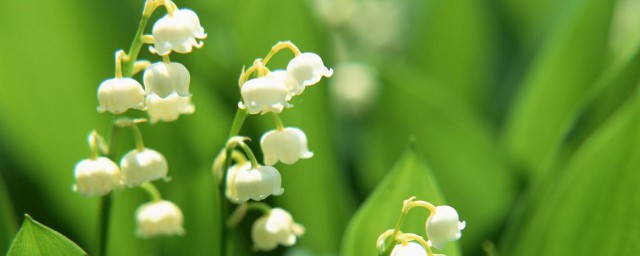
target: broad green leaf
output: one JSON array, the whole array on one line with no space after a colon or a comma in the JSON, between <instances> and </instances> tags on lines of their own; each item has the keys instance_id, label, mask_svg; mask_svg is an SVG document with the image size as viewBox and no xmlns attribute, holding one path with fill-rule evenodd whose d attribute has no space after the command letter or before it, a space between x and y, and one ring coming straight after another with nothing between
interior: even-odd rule
<instances>
[{"instance_id":1,"label":"broad green leaf","mask_svg":"<svg viewBox=\"0 0 640 256\"><path fill-rule=\"evenodd\" d=\"M435 83L415 69L401 65L396 69L385 74L388 85L371 122L371 127L352 136L359 139L354 155L359 157L358 180L366 192L383 177L393 162L394 153L401 150L407 137L413 136L417 138L416 143L423 151L422 155L430 164L449 203L454 204L460 213L475 226L465 233L466 237L461 242L466 252L480 252L480 244L497 231L515 198L517 191L517 184L512 172L506 165L487 124L459 98L444 86Z\"/></svg>"},{"instance_id":2,"label":"broad green leaf","mask_svg":"<svg viewBox=\"0 0 640 256\"><path fill-rule=\"evenodd\" d=\"M25 218L22 226L11 245L7 254L9 256L18 256L27 255L34 256L57 255L63 256L66 255L70 256L77 255L88 255L83 250L70 240L63 235L52 229L45 226L34 220L27 214Z\"/></svg>"},{"instance_id":3,"label":"broad green leaf","mask_svg":"<svg viewBox=\"0 0 640 256\"><path fill-rule=\"evenodd\" d=\"M506 120L505 127L504 143L517 164L525 169L529 174L536 173L537 169L547 160L559 145L566 132L565 128L582 101L600 70L606 44L613 0L588 0L586 1L572 1L573 6L563 16L563 20L549 36L524 77L518 94L513 103L513 107Z\"/></svg>"},{"instance_id":4,"label":"broad green leaf","mask_svg":"<svg viewBox=\"0 0 640 256\"><path fill-rule=\"evenodd\" d=\"M2 172L0 169L0 252L4 252L8 249L12 239L15 234L17 230L17 225L15 217L14 212L13 206L2 176Z\"/></svg>"},{"instance_id":5,"label":"broad green leaf","mask_svg":"<svg viewBox=\"0 0 640 256\"><path fill-rule=\"evenodd\" d=\"M640 251L640 222L637 217L640 207L640 192L637 188L637 182L640 178L640 133L640 102L636 93L611 117L595 132L590 136L559 173L549 173L546 186L541 186L533 194L533 201L523 210L524 217L518 233L506 235L513 236L511 242L503 245L507 255L637 255Z\"/></svg>"},{"instance_id":6,"label":"broad green leaf","mask_svg":"<svg viewBox=\"0 0 640 256\"><path fill-rule=\"evenodd\" d=\"M440 191L438 183L430 169L420 158L413 147L410 147L398 161L385 178L368 198L356 213L349 224L343 241L341 255L347 256L366 255L377 255L376 243L378 236L387 230L395 227L402 209L403 201L415 195L418 200L427 201L435 205L444 205L445 201ZM414 233L426 238L425 229L426 220L429 215L428 211L416 208L410 211L405 220L401 230L406 233ZM460 254L457 242L448 244L442 252L449 256L455 256ZM475 225L469 222L468 229ZM465 215L461 215L461 219L465 219ZM465 238L464 231L461 239Z\"/></svg>"}]
</instances>

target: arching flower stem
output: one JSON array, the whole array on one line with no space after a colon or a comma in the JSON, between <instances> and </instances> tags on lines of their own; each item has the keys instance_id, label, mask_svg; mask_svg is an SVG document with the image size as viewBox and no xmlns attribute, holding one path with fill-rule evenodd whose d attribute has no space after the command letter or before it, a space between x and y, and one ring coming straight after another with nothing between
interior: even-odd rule
<instances>
[{"instance_id":1,"label":"arching flower stem","mask_svg":"<svg viewBox=\"0 0 640 256\"><path fill-rule=\"evenodd\" d=\"M154 185L150 182L146 182L139 186L143 189L148 193L150 197L153 202L158 202L162 200L162 197L160 192L155 185Z\"/></svg>"},{"instance_id":2,"label":"arching flower stem","mask_svg":"<svg viewBox=\"0 0 640 256\"><path fill-rule=\"evenodd\" d=\"M266 65L275 54L284 49L288 49L291 50L295 57L301 54L301 52L294 44L289 41L282 41L277 43L272 47L270 51L264 59L263 64Z\"/></svg>"}]
</instances>

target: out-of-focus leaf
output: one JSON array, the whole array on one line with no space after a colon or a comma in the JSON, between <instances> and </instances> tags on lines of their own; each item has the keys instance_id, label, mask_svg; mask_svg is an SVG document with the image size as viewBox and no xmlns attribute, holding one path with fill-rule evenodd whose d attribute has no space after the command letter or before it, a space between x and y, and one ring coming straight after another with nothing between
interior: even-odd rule
<instances>
[{"instance_id":1,"label":"out-of-focus leaf","mask_svg":"<svg viewBox=\"0 0 640 256\"><path fill-rule=\"evenodd\" d=\"M504 143L517 164L525 168L528 174L535 173L539 168L556 150L566 132L567 123L571 121L575 112L579 106L600 70L606 45L613 1L607 0L590 0L586 1L573 1L573 6L563 15L563 19L551 34L526 74L505 125Z\"/></svg>"},{"instance_id":2,"label":"out-of-focus leaf","mask_svg":"<svg viewBox=\"0 0 640 256\"><path fill-rule=\"evenodd\" d=\"M402 209L403 201L415 195L418 200L428 201L435 205L444 205L445 201L439 189L438 183L430 169L420 158L411 146L397 162L384 179L356 213L349 224L343 241L341 255L347 256L366 255L377 255L376 243L378 236L387 230L395 228ZM425 227L426 220L429 215L428 211L420 210L416 208L409 213L401 228L402 232L418 234L426 238ZM457 242L447 245L443 253L450 256L460 255ZM466 217L461 214L462 219Z\"/></svg>"},{"instance_id":3,"label":"out-of-focus leaf","mask_svg":"<svg viewBox=\"0 0 640 256\"><path fill-rule=\"evenodd\" d=\"M470 223L475 223L474 228L466 231L465 238L461 242L465 251L481 251L480 243L497 231L511 206L517 192L517 185L512 173L506 166L487 125L457 97L443 86L434 83L421 73L406 66L398 65L396 69L386 73L388 83L371 124L371 128L362 132L363 144L358 147L361 151L356 153L359 157L358 180L366 192L385 175L388 167L393 163L393 152L399 152L409 136L416 136L417 145L423 150L423 156L431 165L443 191L447 198Z\"/></svg>"},{"instance_id":4,"label":"out-of-focus leaf","mask_svg":"<svg viewBox=\"0 0 640 256\"><path fill-rule=\"evenodd\" d=\"M442 86L447 86L457 96L479 113L484 115L488 114L492 102L490 93L496 83L496 76L498 40L495 16L492 12L495 8L490 7L487 0L466 0L458 1L436 0L434 1L410 1L410 7L413 11L417 11L416 18L409 23L412 36L407 37L408 49L407 55L411 61L419 65L423 72L430 74L431 79L440 82Z\"/></svg>"},{"instance_id":5,"label":"out-of-focus leaf","mask_svg":"<svg viewBox=\"0 0 640 256\"><path fill-rule=\"evenodd\" d=\"M640 127L640 102L637 94L631 98L587 140L575 154L559 174L549 174L547 186L540 186L540 190L534 194L532 203L526 208L524 220L519 232L515 233L511 244L504 244L507 255L636 255L640 244L640 222L637 217L640 207L640 192L637 188L637 182L640 178L640 135L638 131Z\"/></svg>"},{"instance_id":6,"label":"out-of-focus leaf","mask_svg":"<svg viewBox=\"0 0 640 256\"><path fill-rule=\"evenodd\" d=\"M17 230L16 224L17 225L12 204L1 173L0 171L0 252L4 252L8 249L13 237Z\"/></svg>"},{"instance_id":7,"label":"out-of-focus leaf","mask_svg":"<svg viewBox=\"0 0 640 256\"><path fill-rule=\"evenodd\" d=\"M62 256L87 255L83 250L70 240L63 235L52 229L47 227L32 219L29 215L25 215L25 219L22 226L11 245L11 246L7 254L9 256L19 256L26 255L35 256L58 255Z\"/></svg>"}]
</instances>

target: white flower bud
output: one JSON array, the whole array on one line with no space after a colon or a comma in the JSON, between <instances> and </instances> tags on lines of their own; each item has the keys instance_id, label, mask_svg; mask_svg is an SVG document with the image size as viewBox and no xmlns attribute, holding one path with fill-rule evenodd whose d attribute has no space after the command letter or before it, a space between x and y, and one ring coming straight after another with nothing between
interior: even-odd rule
<instances>
[{"instance_id":1,"label":"white flower bud","mask_svg":"<svg viewBox=\"0 0 640 256\"><path fill-rule=\"evenodd\" d=\"M446 243L458 240L461 236L461 232L459 232L465 228L465 222L460 222L457 211L453 208L444 204L443 206L437 206L433 215L429 219L426 225L427 234L432 245L438 249L443 249Z\"/></svg>"},{"instance_id":2,"label":"white flower bud","mask_svg":"<svg viewBox=\"0 0 640 256\"><path fill-rule=\"evenodd\" d=\"M291 246L295 244L298 236L301 236L304 232L304 227L299 224L295 223L291 215L286 211L280 208L274 208L267 214L257 219L252 226L252 239L256 249L266 251L275 249L278 244L286 246Z\"/></svg>"},{"instance_id":3,"label":"white flower bud","mask_svg":"<svg viewBox=\"0 0 640 256\"><path fill-rule=\"evenodd\" d=\"M154 38L155 52L160 55L166 55L174 51L180 53L191 53L193 46L198 48L202 46L202 42L197 42L196 39L203 39L207 37L203 27L201 27L199 19L196 13L188 9L181 9L179 10L175 10L172 15L168 14L156 21L152 29L152 33Z\"/></svg>"},{"instance_id":4,"label":"white flower bud","mask_svg":"<svg viewBox=\"0 0 640 256\"><path fill-rule=\"evenodd\" d=\"M156 94L162 98L164 98L175 92L180 96L190 96L189 90L190 76L189 72L184 65L174 62L169 63L159 62L151 65L145 69L143 80L145 87L145 91L147 95L152 94Z\"/></svg>"},{"instance_id":5,"label":"white flower bud","mask_svg":"<svg viewBox=\"0 0 640 256\"><path fill-rule=\"evenodd\" d=\"M98 111L103 112L108 111L114 114L119 114L124 112L131 108L144 110L144 90L141 84L137 81L131 78L113 78L103 81L100 85L97 92L99 104Z\"/></svg>"},{"instance_id":6,"label":"white flower bud","mask_svg":"<svg viewBox=\"0 0 640 256\"><path fill-rule=\"evenodd\" d=\"M269 112L280 113L284 107L291 107L291 105L287 102L289 98L289 91L284 83L284 82L269 76L266 76L249 80L242 85L241 92L243 102L239 102L239 107L243 109L247 108L250 114L266 113Z\"/></svg>"},{"instance_id":7,"label":"white flower bud","mask_svg":"<svg viewBox=\"0 0 640 256\"><path fill-rule=\"evenodd\" d=\"M117 187L121 187L121 176L119 167L112 161L108 158L104 157L99 157L95 159L86 159L78 162L75 168L75 179L76 183L74 186L74 190L88 197L91 196L102 196L107 194Z\"/></svg>"},{"instance_id":8,"label":"white flower bud","mask_svg":"<svg viewBox=\"0 0 640 256\"><path fill-rule=\"evenodd\" d=\"M180 209L173 203L162 199L161 201L146 203L140 206L136 211L137 229L137 235L143 238L147 238L160 235L168 236L173 235L183 235L185 232L183 228L183 215Z\"/></svg>"},{"instance_id":9,"label":"white flower bud","mask_svg":"<svg viewBox=\"0 0 640 256\"><path fill-rule=\"evenodd\" d=\"M155 94L150 94L146 97L147 111L149 118L150 123L153 124L159 121L170 122L177 120L181 114L191 114L195 111L195 107L191 103L191 96L180 96L175 93L171 93L167 98L162 98Z\"/></svg>"},{"instance_id":10,"label":"white flower bud","mask_svg":"<svg viewBox=\"0 0 640 256\"><path fill-rule=\"evenodd\" d=\"M313 85L320 81L321 77L331 77L333 73L333 70L326 67L319 55L312 53L303 53L293 58L288 64L286 70L287 74L297 81L297 89L292 91L295 95L302 93L305 87Z\"/></svg>"},{"instance_id":11,"label":"white flower bud","mask_svg":"<svg viewBox=\"0 0 640 256\"><path fill-rule=\"evenodd\" d=\"M284 191L281 185L281 175L274 167L268 166L259 166L258 168L252 169L250 162L244 164L238 164L229 168L226 182L227 186L226 195L229 200L236 203L241 203L249 200L250 199L257 201L263 200L270 195L280 196Z\"/></svg>"},{"instance_id":12,"label":"white flower bud","mask_svg":"<svg viewBox=\"0 0 640 256\"><path fill-rule=\"evenodd\" d=\"M140 186L143 183L163 178L166 178L168 171L168 164L164 156L157 151L145 148L144 150L139 151L136 149L130 151L123 157L120 164L121 166L123 183L130 187Z\"/></svg>"},{"instance_id":13,"label":"white flower bud","mask_svg":"<svg viewBox=\"0 0 640 256\"><path fill-rule=\"evenodd\" d=\"M390 255L393 256L427 256L427 252L423 246L415 242L404 242L402 243L398 243L393 249Z\"/></svg>"},{"instance_id":14,"label":"white flower bud","mask_svg":"<svg viewBox=\"0 0 640 256\"><path fill-rule=\"evenodd\" d=\"M263 135L260 142L261 148L264 154L264 163L267 165L273 165L280 161L286 164L293 164L299 160L297 159L307 159L313 156L313 153L308 150L306 136L303 131L297 128L288 127L281 130L271 130Z\"/></svg>"}]
</instances>

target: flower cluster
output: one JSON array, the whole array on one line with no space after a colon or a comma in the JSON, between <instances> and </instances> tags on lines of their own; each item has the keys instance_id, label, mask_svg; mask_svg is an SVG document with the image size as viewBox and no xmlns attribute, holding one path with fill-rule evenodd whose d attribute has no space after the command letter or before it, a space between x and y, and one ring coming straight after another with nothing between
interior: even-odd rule
<instances>
[{"instance_id":1,"label":"flower cluster","mask_svg":"<svg viewBox=\"0 0 640 256\"><path fill-rule=\"evenodd\" d=\"M378 250L380 255L385 255L390 251L390 256L412 256L417 255L432 256L436 255L445 256L441 254L433 254L431 247L442 250L447 243L458 240L461 236L461 232L465 227L466 223L459 221L459 217L457 211L450 206L445 205L435 206L425 201L415 201L415 196L405 200L400 220L403 220L405 216L411 208L416 207L426 208L431 212L425 224L426 233L429 240L425 241L421 236L410 233L404 233L397 229L391 229L384 232L378 239L377 244ZM403 223L400 222L398 227Z\"/></svg>"},{"instance_id":2,"label":"flower cluster","mask_svg":"<svg viewBox=\"0 0 640 256\"><path fill-rule=\"evenodd\" d=\"M104 81L98 89L99 112L110 112L114 114L121 114L130 109L146 110L152 124L159 121L170 122L177 120L181 114L192 114L196 109L191 103L191 95L189 91L190 79L190 74L184 65L170 60L169 55L173 52L185 54L191 52L194 47L199 48L203 46L202 40L207 37L196 13L188 9L179 9L171 0L157 0L155 1L147 1L144 12L151 12L161 5L166 7L168 14L156 21L152 30L152 35L143 35L139 38L140 42L152 44L150 51L161 56L163 61L151 64L147 61L135 61L137 52L127 54L121 50L116 52L116 72L115 77ZM143 79L144 86L130 77L144 69Z\"/></svg>"},{"instance_id":3,"label":"flower cluster","mask_svg":"<svg viewBox=\"0 0 640 256\"><path fill-rule=\"evenodd\" d=\"M287 246L294 245L297 236L304 234L304 227L295 223L289 213L279 208L271 209L267 204L247 201L260 201L272 195L278 196L283 194L281 173L273 166L279 162L291 165L302 159L312 158L313 154L308 148L306 135L301 129L294 127L285 127L278 114L286 108L294 107L289 101L294 97L303 93L305 88L316 84L324 77L331 77L334 71L326 67L319 55L309 52L302 52L290 42L280 42L275 45L264 59L256 59L248 69L243 69L239 80L240 92L242 99L238 104L238 114L232 128L232 136L214 162L214 175L220 179L229 202L240 204L230 219L240 218L235 216L244 216L244 212L257 204L265 214L253 224L252 235L256 250L272 250L279 244ZM237 136L247 115L262 115L269 114L274 120L276 129L265 132L260 141L260 147L264 155L263 164L259 163L250 147L245 143L249 138ZM285 69L270 70L267 66L270 59L282 49L290 49L294 55Z\"/></svg>"},{"instance_id":4,"label":"flower cluster","mask_svg":"<svg viewBox=\"0 0 640 256\"><path fill-rule=\"evenodd\" d=\"M180 9L170 0L146 0L140 25L128 53L122 50L115 51L115 76L102 82L97 89L98 104L98 112L109 112L113 114L123 114L130 109L146 111L148 119L132 119L125 117L119 117L114 121L109 146L96 131L89 136L89 146L91 150L91 158L80 161L75 168L75 181L74 190L85 196L105 196L115 189L125 187L132 188L139 187L145 189L152 198L151 202L141 205L136 212L138 226L137 233L140 237L146 238L161 235L184 235L182 212L176 205L162 198L159 192L151 182L160 179L167 179L168 163L165 157L158 151L145 147L138 124L148 121L152 124L160 121L169 122L177 120L181 114L192 114L196 109L191 102L190 83L190 73L183 64L171 61L169 55L174 52L185 54L203 46L202 40L207 36L195 12L188 9ZM136 148L124 154L118 164L115 163L119 131L124 128L132 129L135 140ZM145 60L137 60L139 52L145 44L150 44L149 50L153 54L157 54L162 60L153 64ZM153 24L151 34L145 34L145 27L154 12L160 7L164 7L168 13ZM143 71L143 85L132 77Z\"/></svg>"}]
</instances>

